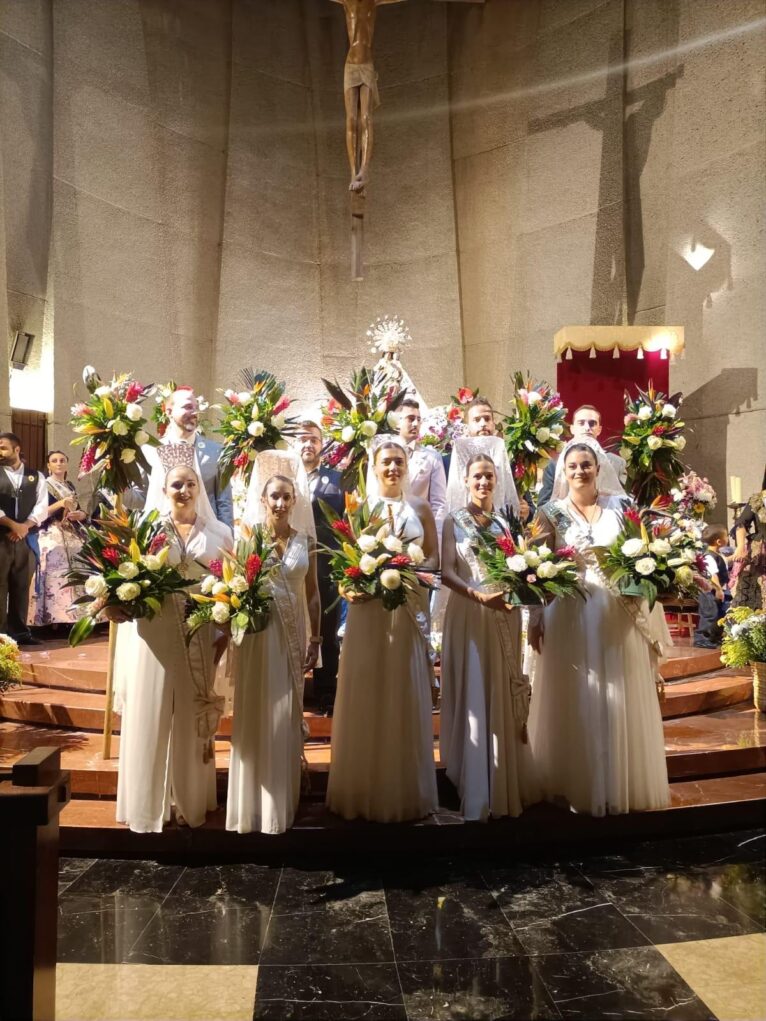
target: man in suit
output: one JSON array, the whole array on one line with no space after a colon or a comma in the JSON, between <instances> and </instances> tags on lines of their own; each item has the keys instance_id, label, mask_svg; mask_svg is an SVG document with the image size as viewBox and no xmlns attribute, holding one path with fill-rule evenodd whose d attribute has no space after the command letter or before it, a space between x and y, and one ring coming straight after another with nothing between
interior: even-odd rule
<instances>
[{"instance_id":1,"label":"man in suit","mask_svg":"<svg viewBox=\"0 0 766 1021\"><path fill-rule=\"evenodd\" d=\"M573 414L570 428L572 439L583 438L589 438L597 440L602 431L601 413L593 405L584 405L577 408ZM551 459L544 469L542 484L538 498L538 508L551 499L554 485L556 468L556 460ZM624 485L627 479L627 468L625 460L617 454L605 452L615 469L620 483Z\"/></svg>"},{"instance_id":2,"label":"man in suit","mask_svg":"<svg viewBox=\"0 0 766 1021\"><path fill-rule=\"evenodd\" d=\"M337 545L337 537L326 521L320 505L320 500L329 505L337 514L342 515L345 508L345 499L341 484L341 474L333 469L323 466L321 462L323 439L321 428L316 422L306 419L299 424L296 444L308 477L318 544L331 547ZM314 669L313 676L314 691L320 712L332 715L336 691L339 651L337 632L340 614L340 603L336 601L339 595L330 577L328 557L320 553L317 557L317 575L322 611L321 667ZM330 612L325 612L335 602Z\"/></svg>"},{"instance_id":3,"label":"man in suit","mask_svg":"<svg viewBox=\"0 0 766 1021\"><path fill-rule=\"evenodd\" d=\"M0 633L7 633L21 645L36 645L41 643L31 633L27 624L29 592L34 560L28 541L29 533L43 523L48 515L48 489L42 473L28 467L21 461L21 440L11 432L0 433Z\"/></svg>"},{"instance_id":4,"label":"man in suit","mask_svg":"<svg viewBox=\"0 0 766 1021\"><path fill-rule=\"evenodd\" d=\"M433 513L439 538L447 509L445 468L442 458L434 448L420 445L419 441L422 418L419 403L416 398L406 397L400 406L399 413L399 436L408 450L409 489L412 495L428 502Z\"/></svg>"}]
</instances>

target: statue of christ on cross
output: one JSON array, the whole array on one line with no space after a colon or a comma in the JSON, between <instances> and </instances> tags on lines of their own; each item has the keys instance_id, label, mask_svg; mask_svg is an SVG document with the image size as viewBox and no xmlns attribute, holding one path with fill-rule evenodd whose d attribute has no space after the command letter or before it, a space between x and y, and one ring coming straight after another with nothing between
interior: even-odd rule
<instances>
[{"instance_id":1,"label":"statue of christ on cross","mask_svg":"<svg viewBox=\"0 0 766 1021\"><path fill-rule=\"evenodd\" d=\"M344 94L346 118L346 148L351 171L350 192L363 193L368 180L373 141L372 111L380 102L377 83L377 74L373 66L372 46L377 9L380 4L396 3L402 0L333 0L344 7L349 44L344 71Z\"/></svg>"}]
</instances>

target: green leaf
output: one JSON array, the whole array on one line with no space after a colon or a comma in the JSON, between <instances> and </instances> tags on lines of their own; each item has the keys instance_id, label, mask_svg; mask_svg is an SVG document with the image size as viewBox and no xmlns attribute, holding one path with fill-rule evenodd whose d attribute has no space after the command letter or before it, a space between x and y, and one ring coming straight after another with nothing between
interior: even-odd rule
<instances>
[{"instance_id":1,"label":"green leaf","mask_svg":"<svg viewBox=\"0 0 766 1021\"><path fill-rule=\"evenodd\" d=\"M73 625L70 631L68 639L70 647L76 647L91 635L95 627L95 620L89 615L83 617Z\"/></svg>"}]
</instances>

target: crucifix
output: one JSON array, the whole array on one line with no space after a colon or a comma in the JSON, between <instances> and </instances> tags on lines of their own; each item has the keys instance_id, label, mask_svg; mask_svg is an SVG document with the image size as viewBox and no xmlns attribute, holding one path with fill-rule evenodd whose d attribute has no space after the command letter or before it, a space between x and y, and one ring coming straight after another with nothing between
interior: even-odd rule
<instances>
[{"instance_id":1,"label":"crucifix","mask_svg":"<svg viewBox=\"0 0 766 1021\"><path fill-rule=\"evenodd\" d=\"M347 155L351 172L350 191L352 222L352 279L360 281L363 277L362 246L365 194L373 145L372 111L380 104L376 72L374 67L372 47L378 6L385 4L399 3L403 0L332 0L343 5L349 42L349 48L344 67L344 95L346 126L345 134ZM484 0L467 0L480 3Z\"/></svg>"}]
</instances>

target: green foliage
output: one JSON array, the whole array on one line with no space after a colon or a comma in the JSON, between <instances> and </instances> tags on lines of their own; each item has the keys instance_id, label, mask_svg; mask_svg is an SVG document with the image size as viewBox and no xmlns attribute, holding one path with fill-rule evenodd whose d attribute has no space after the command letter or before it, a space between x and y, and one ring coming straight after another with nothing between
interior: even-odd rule
<instances>
[{"instance_id":1,"label":"green foliage","mask_svg":"<svg viewBox=\"0 0 766 1021\"><path fill-rule=\"evenodd\" d=\"M754 662L766 662L766 611L752 609L748 607L736 607L729 610L723 620L724 635L722 643L721 659L727 666L736 667L746 666Z\"/></svg>"}]
</instances>

